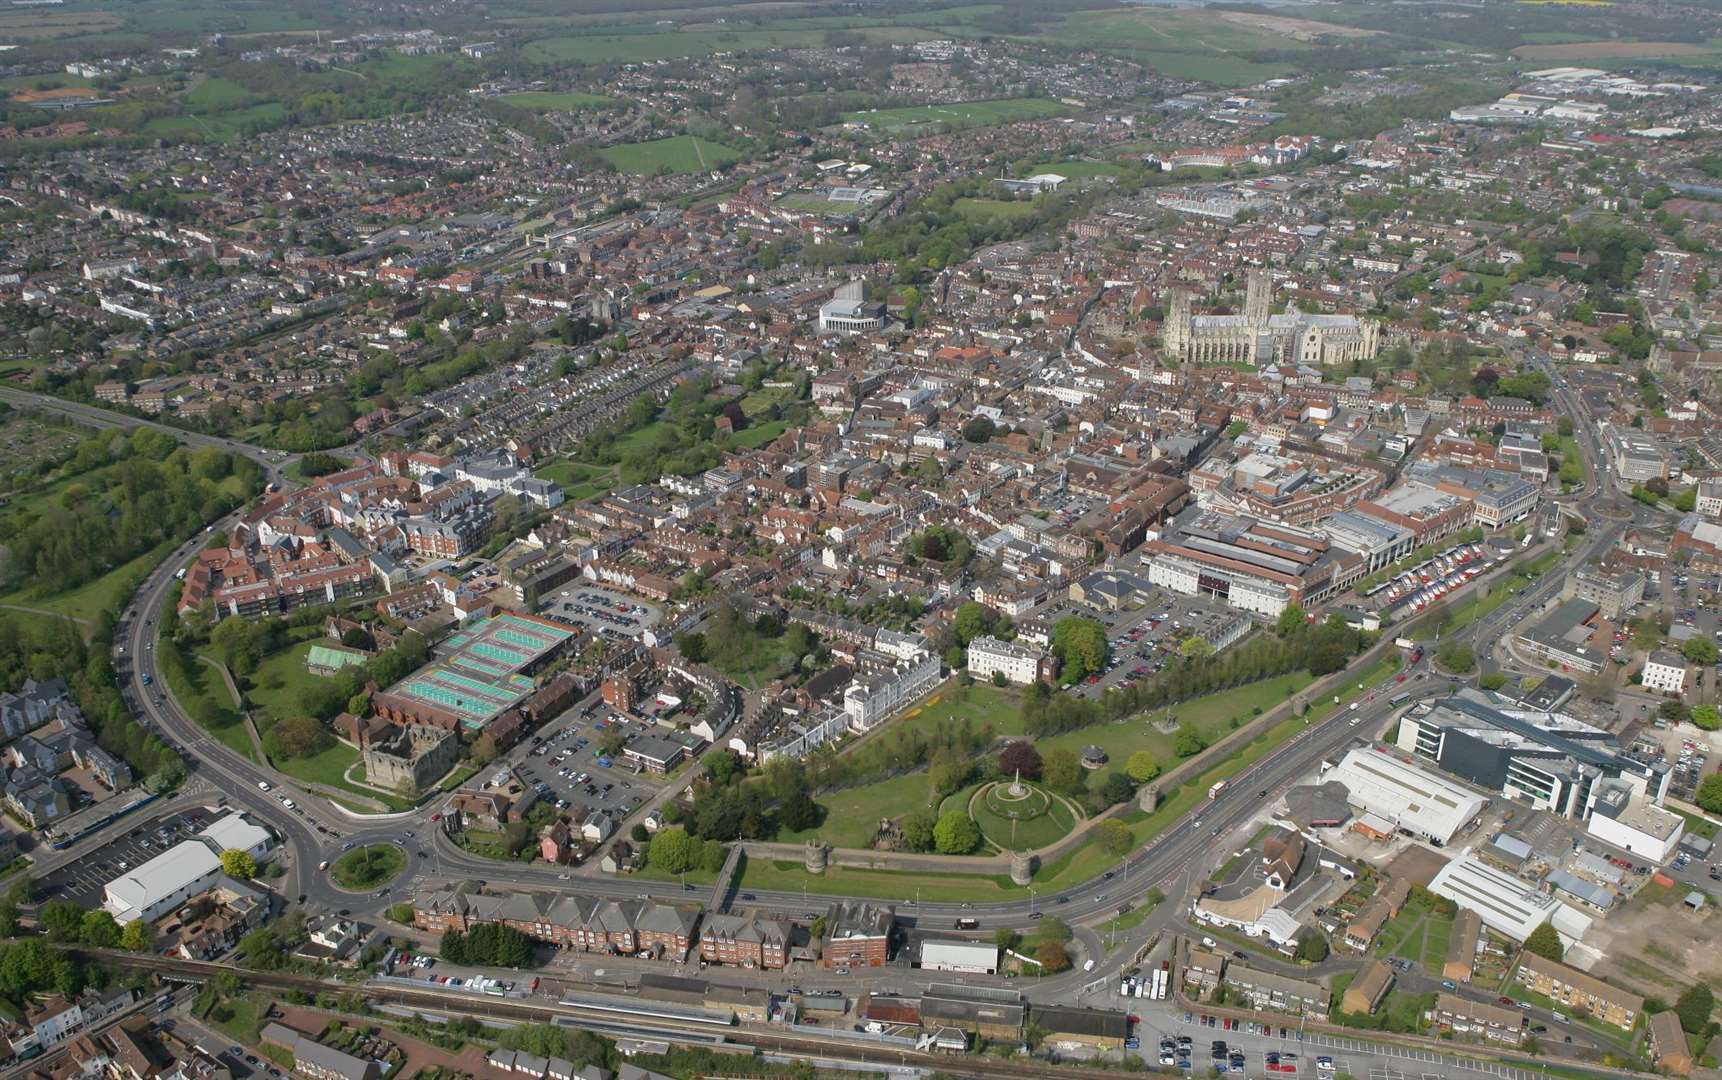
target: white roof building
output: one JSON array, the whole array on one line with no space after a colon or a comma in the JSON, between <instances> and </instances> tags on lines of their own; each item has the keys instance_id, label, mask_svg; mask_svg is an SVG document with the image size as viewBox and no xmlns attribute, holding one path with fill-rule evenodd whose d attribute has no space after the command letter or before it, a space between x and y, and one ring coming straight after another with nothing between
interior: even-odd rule
<instances>
[{"instance_id":1,"label":"white roof building","mask_svg":"<svg viewBox=\"0 0 1722 1080\"><path fill-rule=\"evenodd\" d=\"M210 888L221 875L220 858L209 844L200 839L188 839L109 882L104 889L103 906L122 926L140 918L152 922L192 897Z\"/></svg>"},{"instance_id":2,"label":"white roof building","mask_svg":"<svg viewBox=\"0 0 1722 1080\"><path fill-rule=\"evenodd\" d=\"M273 845L273 835L266 829L248 821L239 813L235 812L223 817L202 830L198 835L213 844L216 851L236 850L245 851L260 861L265 856Z\"/></svg>"},{"instance_id":3,"label":"white roof building","mask_svg":"<svg viewBox=\"0 0 1722 1080\"><path fill-rule=\"evenodd\" d=\"M1483 863L1468 854L1451 861L1439 871L1429 886L1430 891L1476 913L1485 925L1517 941L1523 941L1542 923L1552 921L1557 931L1570 941L1579 939L1589 927L1591 919L1514 876Z\"/></svg>"},{"instance_id":4,"label":"white roof building","mask_svg":"<svg viewBox=\"0 0 1722 1080\"><path fill-rule=\"evenodd\" d=\"M1350 804L1439 845L1445 845L1487 805L1488 800L1441 777L1400 759L1387 749L1351 749L1339 763L1323 773L1322 781L1337 780L1346 787Z\"/></svg>"},{"instance_id":5,"label":"white roof building","mask_svg":"<svg viewBox=\"0 0 1722 1080\"><path fill-rule=\"evenodd\" d=\"M998 970L998 947L992 943L952 940L924 940L921 947L921 969L932 971L950 971L983 974L992 974Z\"/></svg>"}]
</instances>

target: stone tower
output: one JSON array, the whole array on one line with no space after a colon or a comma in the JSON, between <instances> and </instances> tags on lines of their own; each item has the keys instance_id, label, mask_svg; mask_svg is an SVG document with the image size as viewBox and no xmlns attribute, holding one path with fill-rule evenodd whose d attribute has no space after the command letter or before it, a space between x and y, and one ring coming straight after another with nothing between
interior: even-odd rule
<instances>
[{"instance_id":1,"label":"stone tower","mask_svg":"<svg viewBox=\"0 0 1722 1080\"><path fill-rule=\"evenodd\" d=\"M1171 359L1183 359L1190 341L1191 307L1188 291L1180 287L1172 289L1169 296L1167 310L1162 329L1162 344L1165 355Z\"/></svg>"},{"instance_id":2,"label":"stone tower","mask_svg":"<svg viewBox=\"0 0 1722 1080\"><path fill-rule=\"evenodd\" d=\"M809 840L806 844L804 858L804 867L807 872L814 874L823 874L828 866L829 849L819 842Z\"/></svg>"},{"instance_id":3,"label":"stone tower","mask_svg":"<svg viewBox=\"0 0 1722 1080\"><path fill-rule=\"evenodd\" d=\"M1246 296L1244 308L1245 325L1255 330L1265 329L1269 321L1272 289L1266 271L1258 267L1253 267L1247 272Z\"/></svg>"},{"instance_id":4,"label":"stone tower","mask_svg":"<svg viewBox=\"0 0 1722 1080\"><path fill-rule=\"evenodd\" d=\"M1019 886L1026 886L1032 881L1036 861L1035 856L1027 852L1012 852L1010 860L1010 875L1014 883Z\"/></svg>"}]
</instances>

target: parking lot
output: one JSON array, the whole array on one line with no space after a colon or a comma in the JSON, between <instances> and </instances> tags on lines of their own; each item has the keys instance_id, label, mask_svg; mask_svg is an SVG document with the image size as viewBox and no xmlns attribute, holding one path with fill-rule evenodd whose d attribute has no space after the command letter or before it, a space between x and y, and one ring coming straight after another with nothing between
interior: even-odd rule
<instances>
[{"instance_id":1,"label":"parking lot","mask_svg":"<svg viewBox=\"0 0 1722 1080\"><path fill-rule=\"evenodd\" d=\"M203 808L191 808L136 825L127 833L48 875L39 882L38 893L50 898L69 901L84 907L99 907L104 886L119 875L146 862L193 835L213 822L218 816Z\"/></svg>"},{"instance_id":2,"label":"parking lot","mask_svg":"<svg viewBox=\"0 0 1722 1080\"><path fill-rule=\"evenodd\" d=\"M604 767L595 749L601 735L615 725L627 732L642 725L638 720L627 722L595 696L540 729L529 742L518 769L522 778L538 788L542 798L554 800L565 811L600 810L618 824L660 787L661 780L618 759Z\"/></svg>"},{"instance_id":3,"label":"parking lot","mask_svg":"<svg viewBox=\"0 0 1722 1080\"><path fill-rule=\"evenodd\" d=\"M541 614L556 621L584 628L605 637L637 639L662 620L662 611L657 607L592 584L577 581L550 595L541 602Z\"/></svg>"},{"instance_id":4,"label":"parking lot","mask_svg":"<svg viewBox=\"0 0 1722 1080\"><path fill-rule=\"evenodd\" d=\"M1077 692L1083 695L1096 695L1108 689L1120 688L1151 679L1169 663L1176 660L1179 640L1203 627L1207 620L1232 614L1224 603L1204 597L1190 597L1155 588L1143 606L1122 612L1103 613L1099 616L1106 625L1109 639L1109 665L1105 672L1082 685Z\"/></svg>"}]
</instances>

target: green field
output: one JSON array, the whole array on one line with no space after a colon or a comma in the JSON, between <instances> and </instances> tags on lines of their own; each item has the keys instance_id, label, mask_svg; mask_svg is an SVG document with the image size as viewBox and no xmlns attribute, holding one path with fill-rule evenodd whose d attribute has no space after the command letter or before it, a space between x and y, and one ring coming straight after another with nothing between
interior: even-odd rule
<instances>
[{"instance_id":1,"label":"green field","mask_svg":"<svg viewBox=\"0 0 1722 1080\"><path fill-rule=\"evenodd\" d=\"M1226 85L1243 85L1292 71L1292 64L1255 62L1239 55L1261 51L1303 51L1314 47L1286 36L1222 21L1205 12L1175 11L1162 8L1139 7L1072 13L1038 39L1118 54L1149 66L1166 75Z\"/></svg>"},{"instance_id":2,"label":"green field","mask_svg":"<svg viewBox=\"0 0 1722 1080\"><path fill-rule=\"evenodd\" d=\"M317 636L267 656L248 679L247 696L252 705L275 720L300 713L300 696L308 687L321 684L325 677L312 674L305 668L305 658L314 644L333 644L321 636L320 631Z\"/></svg>"},{"instance_id":3,"label":"green field","mask_svg":"<svg viewBox=\"0 0 1722 1080\"><path fill-rule=\"evenodd\" d=\"M912 772L878 782L821 794L817 800L826 812L823 821L815 828L799 832L781 832L778 842L795 843L817 838L835 847L862 848L871 839L881 818L894 817L931 806L931 794L927 773Z\"/></svg>"},{"instance_id":4,"label":"green field","mask_svg":"<svg viewBox=\"0 0 1722 1080\"><path fill-rule=\"evenodd\" d=\"M894 134L911 134L918 130L956 130L1059 116L1071 111L1068 107L1048 98L1008 98L959 103L879 109L847 113L842 117L843 123L864 125L869 128Z\"/></svg>"},{"instance_id":5,"label":"green field","mask_svg":"<svg viewBox=\"0 0 1722 1080\"><path fill-rule=\"evenodd\" d=\"M254 103L254 96L241 85L223 77L211 76L200 80L184 94L182 99L187 106L196 110L212 112L238 108Z\"/></svg>"},{"instance_id":6,"label":"green field","mask_svg":"<svg viewBox=\"0 0 1722 1080\"><path fill-rule=\"evenodd\" d=\"M335 884L345 889L364 890L375 888L393 879L406 867L405 853L391 844L371 844L344 853L330 868L329 873Z\"/></svg>"},{"instance_id":7,"label":"green field","mask_svg":"<svg viewBox=\"0 0 1722 1080\"><path fill-rule=\"evenodd\" d=\"M212 718L214 722L204 727L216 740L246 759L255 762L258 758L238 709L218 670L204 661L198 653L185 654L186 678L180 679L169 673L177 669L163 667L163 676L173 697L187 712L195 717L200 713L199 701L206 700L213 704Z\"/></svg>"},{"instance_id":8,"label":"green field","mask_svg":"<svg viewBox=\"0 0 1722 1080\"><path fill-rule=\"evenodd\" d=\"M980 827L987 840L1003 850L1030 851L1041 849L1068 835L1076 826L1078 818L1066 800L1048 793L1048 811L1031 819L1018 821L1013 834L1012 821L989 806L986 796L973 800L971 817Z\"/></svg>"},{"instance_id":9,"label":"green field","mask_svg":"<svg viewBox=\"0 0 1722 1080\"><path fill-rule=\"evenodd\" d=\"M576 111L607 108L618 104L615 99L590 93L533 91L503 95L501 99L512 105L537 112Z\"/></svg>"},{"instance_id":10,"label":"green field","mask_svg":"<svg viewBox=\"0 0 1722 1080\"><path fill-rule=\"evenodd\" d=\"M1307 687L1313 679L1305 672L1295 672L1172 705L1169 713L1176 722L1192 724L1211 745L1233 729L1233 720L1247 724L1259 710L1265 712ZM1098 746L1107 753L1111 764L1090 774L1091 785L1099 786L1108 771L1122 768L1126 759L1137 750L1148 750L1165 768L1177 762L1169 737L1156 730L1150 722L1164 719L1167 712L1158 712L1036 740L1036 746L1044 755L1049 749L1064 748L1080 753L1088 745Z\"/></svg>"},{"instance_id":11,"label":"green field","mask_svg":"<svg viewBox=\"0 0 1722 1080\"><path fill-rule=\"evenodd\" d=\"M1400 913L1385 924L1372 950L1383 957L1396 956L1419 965L1430 975L1440 977L1450 943L1454 920L1452 916L1440 914L1426 905L1407 904Z\"/></svg>"},{"instance_id":12,"label":"green field","mask_svg":"<svg viewBox=\"0 0 1722 1080\"><path fill-rule=\"evenodd\" d=\"M56 594L42 595L25 588L0 596L0 603L38 608L63 614L77 620L89 621L102 611L118 613L145 577L174 548L172 542L164 544L78 587Z\"/></svg>"},{"instance_id":13,"label":"green field","mask_svg":"<svg viewBox=\"0 0 1722 1080\"><path fill-rule=\"evenodd\" d=\"M547 37L526 44L521 53L532 62L627 63L784 48L823 48L831 39L831 31L820 29L783 30L736 30L568 36ZM937 36L914 27L880 26L841 31L875 44L909 43Z\"/></svg>"},{"instance_id":14,"label":"green field","mask_svg":"<svg viewBox=\"0 0 1722 1080\"><path fill-rule=\"evenodd\" d=\"M724 446L732 450L744 450L757 449L775 440L790 427L786 420L771 421L748 427L722 440Z\"/></svg>"},{"instance_id":15,"label":"green field","mask_svg":"<svg viewBox=\"0 0 1722 1080\"><path fill-rule=\"evenodd\" d=\"M954 720L967 720L977 727L989 723L999 736L1012 736L1025 734L1019 698L1015 691L978 683L964 687L953 681L947 683L928 698L925 703L909 710L894 726L933 731L943 728Z\"/></svg>"},{"instance_id":16,"label":"green field","mask_svg":"<svg viewBox=\"0 0 1722 1080\"><path fill-rule=\"evenodd\" d=\"M960 216L970 221L993 217L1016 218L1028 216L1034 212L1034 203L1026 201L972 198L958 198L952 206Z\"/></svg>"},{"instance_id":17,"label":"green field","mask_svg":"<svg viewBox=\"0 0 1722 1080\"><path fill-rule=\"evenodd\" d=\"M740 160L743 154L726 146L689 135L685 135L638 143L626 143L604 148L598 153L622 173L649 175L663 170L674 173L684 173L708 170Z\"/></svg>"},{"instance_id":18,"label":"green field","mask_svg":"<svg viewBox=\"0 0 1722 1080\"><path fill-rule=\"evenodd\" d=\"M805 888L814 893L892 900L900 905L917 897L926 902L993 902L1023 898L1027 891L1012 884L1007 876L909 873L836 866L832 866L822 875L808 874L799 862L748 860L739 878L738 887L751 890L796 891Z\"/></svg>"},{"instance_id":19,"label":"green field","mask_svg":"<svg viewBox=\"0 0 1722 1080\"><path fill-rule=\"evenodd\" d=\"M571 501L582 501L607 493L616 485L616 478L613 468L581 464L564 458L550 463L536 470L534 476L557 483L564 489L565 497Z\"/></svg>"}]
</instances>

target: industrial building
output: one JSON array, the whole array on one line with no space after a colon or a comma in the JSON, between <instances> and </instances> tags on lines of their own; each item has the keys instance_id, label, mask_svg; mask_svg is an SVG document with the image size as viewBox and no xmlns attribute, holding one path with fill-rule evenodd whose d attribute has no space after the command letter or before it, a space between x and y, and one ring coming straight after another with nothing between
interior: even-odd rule
<instances>
[{"instance_id":1,"label":"industrial building","mask_svg":"<svg viewBox=\"0 0 1722 1080\"><path fill-rule=\"evenodd\" d=\"M1539 890L1538 886L1467 855L1451 861L1439 871L1429 885L1430 892L1451 900L1461 908L1474 911L1485 926L1521 943L1540 925L1550 921L1562 935L1571 940L1579 939L1591 924L1590 918Z\"/></svg>"},{"instance_id":2,"label":"industrial building","mask_svg":"<svg viewBox=\"0 0 1722 1080\"><path fill-rule=\"evenodd\" d=\"M1479 692L1465 691L1428 706L1418 706L1401 718L1397 746L1477 786L1578 821L1587 818L1603 790L1601 780L1621 779L1641 798L1660 805L1665 796L1671 773L1664 761L1641 761L1622 752L1610 734L1566 715L1501 708L1498 700Z\"/></svg>"},{"instance_id":3,"label":"industrial building","mask_svg":"<svg viewBox=\"0 0 1722 1080\"><path fill-rule=\"evenodd\" d=\"M1339 763L1322 771L1322 782L1336 781L1346 786L1348 802L1365 810L1364 826L1373 818L1378 820L1375 831L1389 834L1397 828L1442 846L1476 817L1487 804L1487 799L1406 761L1383 748L1357 748L1349 751Z\"/></svg>"},{"instance_id":4,"label":"industrial building","mask_svg":"<svg viewBox=\"0 0 1722 1080\"><path fill-rule=\"evenodd\" d=\"M1589 833L1598 839L1638 858L1661 864L1671 860L1684 837L1685 819L1647 800L1627 783L1611 780L1601 784L1589 817Z\"/></svg>"}]
</instances>

